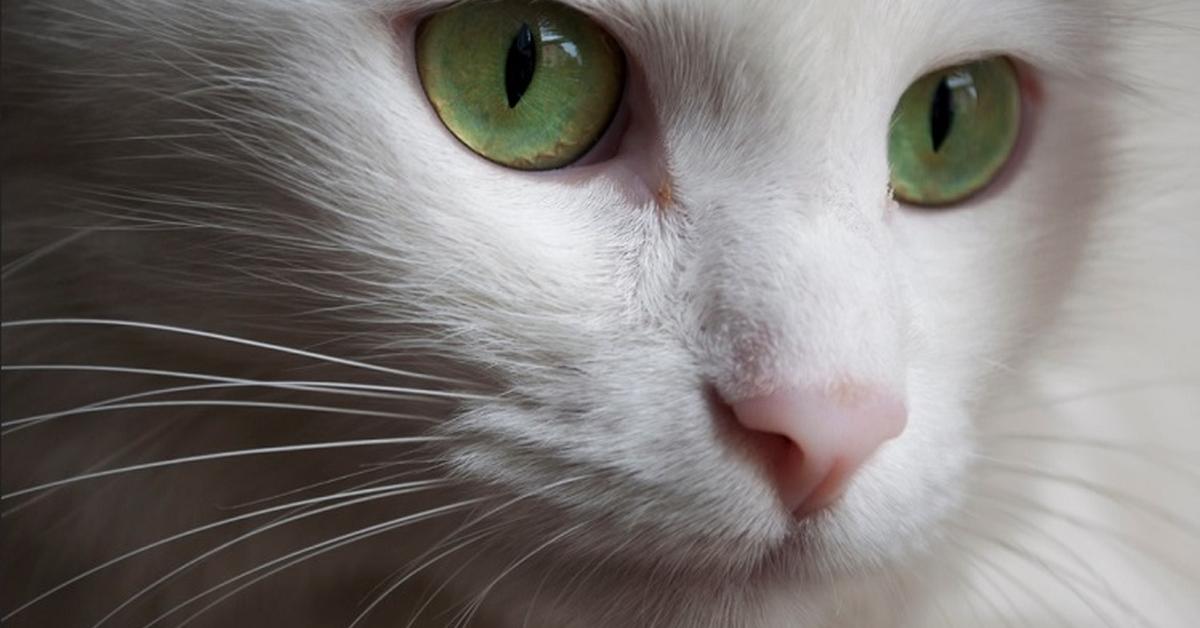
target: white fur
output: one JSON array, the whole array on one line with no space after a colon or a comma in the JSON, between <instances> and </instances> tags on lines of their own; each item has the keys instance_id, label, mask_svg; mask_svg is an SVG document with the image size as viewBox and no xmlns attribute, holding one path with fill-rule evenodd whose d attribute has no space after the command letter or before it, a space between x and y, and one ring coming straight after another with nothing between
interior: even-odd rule
<instances>
[{"instance_id":1,"label":"white fur","mask_svg":"<svg viewBox=\"0 0 1200 628\"><path fill-rule=\"evenodd\" d=\"M412 54L413 25L434 3L333 0L25 0L4 5L4 320L84 316L176 325L367 362L417 378L170 333L90 325L8 327L3 362L126 365L255 380L350 382L429 389L403 399L341 398L279 386L219 389L217 399L280 401L419 415L450 439L423 450L341 451L214 462L64 487L6 517L5 564L5 612L61 581L133 547L230 515L215 508L269 496L398 456L439 459L454 485L271 530L199 564L114 620L134 626L245 570L315 542L420 510L476 498L497 533L429 565L364 618L375 625L404 625L433 586L447 586L421 620L439 626L460 611L489 626L872 626L937 623L921 606L956 608L982 588L998 612L1028 619L1041 608L984 561L1015 528L988 503L989 468L1013 442L993 439L1022 391L1168 382L1175 409L1196 404L1197 240L1200 236L1200 122L1197 117L1200 11L1190 2L967 1L578 1L621 41L631 62L626 137L612 160L544 174L511 172L472 155L444 130L421 93ZM885 143L890 112L902 90L924 71L999 52L1019 59L1040 87L1019 158L993 189L953 210L914 210L889 200ZM876 381L907 392L909 429L872 459L837 507L796 529L757 465L713 411L710 386L732 397L799 383L825 385L848 378ZM285 443L416 435L426 423L327 413L180 406L71 416L4 436L5 493L98 468ZM367 592L466 520L458 514L360 542L272 577L199 615L205 622L349 624ZM170 555L147 555L68 588L14 617L15 625L89 625L159 576L237 534L229 530ZM5 421L186 382L115 375L10 372L5 374ZM1094 626L1081 597L1126 626L1134 619L1099 586L1050 595L1066 617ZM1131 320L1156 330L1074 372L1059 365L1127 335ZM1189 522L1187 474L1181 491L1148 492L1150 503ZM1149 623L1182 627L1195 581ZM1141 356L1177 356L1154 374L1121 372ZM1036 496L1037 479L1009 474L1004 491ZM1027 560L1007 568L1037 575L1073 572ZM1179 536L1180 552L1198 553L1195 527ZM1151 583L1163 570L1144 566L1133 583Z\"/></svg>"}]
</instances>

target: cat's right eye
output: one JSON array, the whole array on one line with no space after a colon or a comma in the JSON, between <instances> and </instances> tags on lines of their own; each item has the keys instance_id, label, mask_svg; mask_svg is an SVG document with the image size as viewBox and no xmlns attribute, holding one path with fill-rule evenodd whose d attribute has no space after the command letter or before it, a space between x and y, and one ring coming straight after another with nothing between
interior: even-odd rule
<instances>
[{"instance_id":1,"label":"cat's right eye","mask_svg":"<svg viewBox=\"0 0 1200 628\"><path fill-rule=\"evenodd\" d=\"M521 0L458 3L425 19L419 26L416 39L416 59L423 89L443 124L461 142L476 153L498 164L522 170L544 170L564 167L582 158L600 139L614 119L622 98L625 82L625 60L619 45L603 28L581 12L558 3Z\"/></svg>"}]
</instances>

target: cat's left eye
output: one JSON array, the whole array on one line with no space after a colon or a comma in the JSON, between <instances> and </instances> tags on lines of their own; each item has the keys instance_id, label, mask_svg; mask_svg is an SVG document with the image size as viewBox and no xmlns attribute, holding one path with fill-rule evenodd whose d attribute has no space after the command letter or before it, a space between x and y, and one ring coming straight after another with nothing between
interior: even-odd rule
<instances>
[{"instance_id":1,"label":"cat's left eye","mask_svg":"<svg viewBox=\"0 0 1200 628\"><path fill-rule=\"evenodd\" d=\"M478 154L501 165L524 170L544 170L564 167L580 159L599 141L615 117L625 85L625 61L619 45L603 28L579 11L555 2L520 0L461 3L427 17L417 29L416 61L424 91L444 125L459 141Z\"/></svg>"},{"instance_id":2,"label":"cat's left eye","mask_svg":"<svg viewBox=\"0 0 1200 628\"><path fill-rule=\"evenodd\" d=\"M983 189L997 176L1015 148L1021 124L1021 93L1016 68L1006 57L993 57L966 64L937 70L915 81L902 96L893 114L888 142L888 155L892 190L899 200L914 205L941 206L961 201Z\"/></svg>"}]
</instances>

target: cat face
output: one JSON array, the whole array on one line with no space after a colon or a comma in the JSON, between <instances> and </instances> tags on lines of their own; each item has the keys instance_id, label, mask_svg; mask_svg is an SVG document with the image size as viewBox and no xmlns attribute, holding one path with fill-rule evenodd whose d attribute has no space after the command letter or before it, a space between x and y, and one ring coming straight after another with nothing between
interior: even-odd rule
<instances>
[{"instance_id":1,"label":"cat face","mask_svg":"<svg viewBox=\"0 0 1200 628\"><path fill-rule=\"evenodd\" d=\"M445 425L455 468L492 489L526 496L557 531L585 521L588 532L570 535L551 550L596 558L615 554L623 569L651 571L662 563L699 580L780 578L799 583L902 556L926 541L967 489L972 450L971 411L995 366L1004 364L1052 306L1076 254L1095 189L1063 183L1096 178L1102 163L1068 158L1088 145L1093 118L1064 114L1070 94L1042 97L1039 86L1073 58L1049 32L1017 37L1029 27L1085 18L1053 3L1008 3L1002 6L840 4L721 6L584 4L622 45L631 71L609 154L579 166L530 174L487 162L454 139L425 100L410 49L416 16L398 16L391 35L398 44L394 106L413 112L404 147L388 157L404 172L389 178L424 191L432 201L384 217L430 260L454 260L426 280L439 294L427 317L456 320L464 360L484 362L508 391L504 400L474 404ZM892 112L908 84L927 71L999 51L1018 59L1025 120L1016 155L987 190L950 208L928 209L898 204L889 191L887 143ZM905 430L871 451L832 507L798 520L781 492L779 457L737 419L745 401L809 389L890 395L906 408ZM828 422L848 420L829 410Z\"/></svg>"},{"instance_id":2,"label":"cat face","mask_svg":"<svg viewBox=\"0 0 1200 628\"><path fill-rule=\"evenodd\" d=\"M159 2L154 15L114 4L87 6L110 25L80 24L97 41L133 40L122 77L73 86L94 134L161 136L172 155L162 162L107 162L89 175L137 195L138 219L179 231L128 230L103 243L103 256L137 260L125 279L144 295L172 292L181 309L148 298L112 304L111 292L81 299L130 317L162 314L187 327L235 324L251 310L332 333L326 354L377 354L388 367L469 382L470 397L436 415L437 453L468 495L501 499L504 542L484 555L507 570L505 585L527 598L546 583L537 565L577 561L595 566L594 599L631 599L635 608L657 608L684 592L704 617L703 599L761 617L777 601L790 617L821 612L829 585L904 562L934 541L970 487L974 409L986 398L994 371L1018 362L1021 346L1050 315L1069 279L1104 183L1104 110L1081 75L1103 71L1103 31L1090 31L1097 9L1077 3L1019 0L988 2L569 2L608 32L623 51L625 74L614 121L578 164L532 173L482 159L449 131L425 92L416 57L419 23L441 7L426 3L222 2ZM912 82L936 69L999 55L1011 59L1021 90L1022 122L1012 157L986 189L947 208L920 208L896 201L889 186L888 140L896 104ZM826 405L788 402L783 408L838 433L814 445L783 428L747 420L754 403L795 393ZM474 592L488 585L497 570L430 569ZM820 481L836 476L837 489L811 511L802 508ZM889 424L862 443L855 424ZM216 295L201 312L186 305L200 293ZM824 455L830 462L818 472L804 466ZM797 499L790 474L804 476Z\"/></svg>"}]
</instances>

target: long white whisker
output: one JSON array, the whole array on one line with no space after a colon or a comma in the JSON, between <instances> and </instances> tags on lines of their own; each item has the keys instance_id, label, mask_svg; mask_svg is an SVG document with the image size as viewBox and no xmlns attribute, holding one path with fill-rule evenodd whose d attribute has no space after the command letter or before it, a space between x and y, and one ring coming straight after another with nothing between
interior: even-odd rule
<instances>
[{"instance_id":1,"label":"long white whisker","mask_svg":"<svg viewBox=\"0 0 1200 628\"><path fill-rule=\"evenodd\" d=\"M373 384L331 381L286 380L279 381L238 378L191 372L108 365L70 364L18 364L0 366L0 372L11 371L87 371L146 375L190 379L204 381L274 386L324 391L328 389L354 391L377 391L383 393L394 393L395 397L402 399L428 397L462 400L475 400L482 401L495 400L493 396L470 393Z\"/></svg>"},{"instance_id":2,"label":"long white whisker","mask_svg":"<svg viewBox=\"0 0 1200 628\"><path fill-rule=\"evenodd\" d=\"M361 490L399 480L402 478L414 475L414 474L427 471L427 469L418 469L405 472L390 474L380 478L354 485L346 490ZM302 512L305 507L301 507L289 512L283 514L279 518L280 520L298 512Z\"/></svg>"},{"instance_id":3,"label":"long white whisker","mask_svg":"<svg viewBox=\"0 0 1200 628\"><path fill-rule=\"evenodd\" d=\"M17 272L65 246L94 233L96 229L83 229L72 233L37 249L5 265L0 273L0 280L7 280Z\"/></svg>"},{"instance_id":4,"label":"long white whisker","mask_svg":"<svg viewBox=\"0 0 1200 628\"><path fill-rule=\"evenodd\" d=\"M180 628L189 623L203 613L230 597L260 581L290 567L348 544L356 542L408 525L451 512L486 499L482 496L431 509L380 523L329 539L276 558L237 575L207 589L178 604L143 626L149 628L194 602L232 583L278 564L278 566L242 584L201 608L176 625ZM92 628L98 628L98 623Z\"/></svg>"},{"instance_id":5,"label":"long white whisker","mask_svg":"<svg viewBox=\"0 0 1200 628\"><path fill-rule=\"evenodd\" d=\"M1078 574L1005 540L991 536L963 526L954 526L960 528L960 532L964 533L1003 549L1013 555L1039 567L1048 575L1063 586L1082 602L1109 628L1116 628L1111 617L1097 606L1095 600L1086 593L1102 594L1106 592L1098 589L1093 584L1081 580L1077 582L1063 575L1060 570L1078 581ZM1148 620L1134 609L1124 600L1119 597L1111 597L1106 599L1129 617L1134 618L1140 625L1150 627Z\"/></svg>"},{"instance_id":6,"label":"long white whisker","mask_svg":"<svg viewBox=\"0 0 1200 628\"><path fill-rule=\"evenodd\" d=\"M1116 598L1117 594L1113 589L1111 583L1092 565L1087 562L1080 554L1057 537L1020 514L1014 509L1010 507L1005 508L998 503L994 503L990 506L998 513L1013 522L1016 527L1030 532L1047 541L1053 548L1057 550L1078 567L1081 573L1090 577L1095 587L1101 589L1101 593L1108 598Z\"/></svg>"},{"instance_id":7,"label":"long white whisker","mask_svg":"<svg viewBox=\"0 0 1200 628\"><path fill-rule=\"evenodd\" d=\"M476 560L483 555L483 551L475 553L464 561L448 576L441 579L441 583L425 596L424 602L412 613L404 628L413 628L416 622L425 611L450 584L452 582Z\"/></svg>"},{"instance_id":8,"label":"long white whisker","mask_svg":"<svg viewBox=\"0 0 1200 628\"><path fill-rule=\"evenodd\" d=\"M1200 537L1200 525L1184 518L1152 502L1124 492L1118 491L1083 478L1055 472L1034 466L1013 463L987 456L977 455L981 460L980 465L987 469L1015 474L1074 487L1088 491L1121 506L1133 505L1146 513L1195 537Z\"/></svg>"},{"instance_id":9,"label":"long white whisker","mask_svg":"<svg viewBox=\"0 0 1200 628\"><path fill-rule=\"evenodd\" d=\"M449 534L441 541L412 561L410 565L422 560L442 547L447 540L455 537L502 511L523 500L544 492L567 484L585 479L590 476L573 476L522 494L507 501L476 517L471 518ZM448 553L444 552L414 568L409 567L406 575L390 585L353 620L349 628L352 628L360 622L380 603L407 581Z\"/></svg>"},{"instance_id":10,"label":"long white whisker","mask_svg":"<svg viewBox=\"0 0 1200 628\"><path fill-rule=\"evenodd\" d=\"M478 610L486 597L501 580L513 571L542 551L555 543L585 527L589 522L584 521L563 530L527 553L522 557L509 565L486 586L479 593L465 610L466 612L459 621L463 626L467 625Z\"/></svg>"},{"instance_id":11,"label":"long white whisker","mask_svg":"<svg viewBox=\"0 0 1200 628\"><path fill-rule=\"evenodd\" d=\"M102 469L131 451L161 435L165 431L172 427L170 423L161 423L146 430L130 441L124 444L111 454L104 457L86 468L84 472L91 472ZM0 513L0 518L14 514L33 504L49 497L55 493L57 489L51 489L34 495L19 503L14 504Z\"/></svg>"},{"instance_id":12,"label":"long white whisker","mask_svg":"<svg viewBox=\"0 0 1200 628\"><path fill-rule=\"evenodd\" d=\"M443 540L436 544L428 550L411 561L410 564L419 561L440 548L443 543L461 533L466 531L518 503L527 499L568 484L587 479L591 475L581 475L570 477L526 491L502 503L479 515L470 517L457 528L445 536Z\"/></svg>"},{"instance_id":13,"label":"long white whisker","mask_svg":"<svg viewBox=\"0 0 1200 628\"><path fill-rule=\"evenodd\" d=\"M307 511L257 527L198 555L160 577L128 598L95 623L92 628L98 628L127 607L165 582L195 565L232 546L271 530L299 520L313 517L326 512L340 509L361 503L438 487L443 485L439 483L389 492L382 492L365 496Z\"/></svg>"},{"instance_id":14,"label":"long white whisker","mask_svg":"<svg viewBox=\"0 0 1200 628\"><path fill-rule=\"evenodd\" d=\"M1048 433L1018 432L982 432L981 437L986 440L1013 440L1025 442L1036 442L1057 445L1080 446L1149 457L1165 455L1180 458L1195 463L1200 456L1200 449L1185 449L1166 447L1155 444L1145 444L1113 441L1083 436Z\"/></svg>"},{"instance_id":15,"label":"long white whisker","mask_svg":"<svg viewBox=\"0 0 1200 628\"><path fill-rule=\"evenodd\" d=\"M246 520L284 510L307 506L333 500L346 499L367 495L374 495L378 498L393 496L408 491L446 483L446 480L423 480L418 481L344 492L312 498L271 507L226 518L181 532L129 551L85 571L51 588L22 604L3 616L0 621L6 621L28 608L63 589L92 575L141 554L154 549L191 536ZM352 500L344 503L345 506L353 505L367 500Z\"/></svg>"},{"instance_id":16,"label":"long white whisker","mask_svg":"<svg viewBox=\"0 0 1200 628\"><path fill-rule=\"evenodd\" d=\"M1017 608L1014 602L1002 588L996 587L996 583L991 579L990 574L980 571L981 576L993 587L989 589L974 585L964 571L959 571L960 576L967 587L977 597L990 609L994 616L1000 620L1006 628L1012 628L1012 624L1009 620L1009 616L993 596L993 590L1009 607L1016 614ZM985 625L981 621L979 625Z\"/></svg>"},{"instance_id":17,"label":"long white whisker","mask_svg":"<svg viewBox=\"0 0 1200 628\"><path fill-rule=\"evenodd\" d=\"M1154 552L1142 546L1135 539L1141 538L1127 534L1065 511L1059 510L1035 500L1013 493L992 488L974 497L991 501L1002 507L1027 510L1051 517L1088 533L1114 541L1136 556L1146 557L1171 571L1178 577L1189 580L1200 586L1200 575L1191 573L1185 568L1158 552Z\"/></svg>"},{"instance_id":18,"label":"long white whisker","mask_svg":"<svg viewBox=\"0 0 1200 628\"><path fill-rule=\"evenodd\" d=\"M547 583L555 574L555 570L560 566L556 564L551 568L546 570L526 602L526 611L521 624L521 628L529 628L530 622L538 603L538 601ZM565 586L569 588L582 570L578 568L575 573ZM588 562L594 564L600 563L599 559L594 559ZM557 598L554 603L558 602Z\"/></svg>"},{"instance_id":19,"label":"long white whisker","mask_svg":"<svg viewBox=\"0 0 1200 628\"><path fill-rule=\"evenodd\" d=\"M1132 382L1112 387L1085 391L1058 398L1027 403L1015 406L998 408L987 415L987 418L1006 416L1065 405L1075 402L1085 401L1128 393L1159 388L1192 388L1200 386L1200 382L1184 379L1171 379L1167 380Z\"/></svg>"},{"instance_id":20,"label":"long white whisker","mask_svg":"<svg viewBox=\"0 0 1200 628\"><path fill-rule=\"evenodd\" d=\"M1005 440L1022 443L1043 444L1049 446L1079 447L1131 457L1177 474L1191 482L1200 483L1200 466L1190 469L1187 464L1196 465L1200 457L1200 450L1193 451L1132 443L1116 443L1100 439L1046 434L1012 433L1014 434L987 434L985 438L996 440Z\"/></svg>"},{"instance_id":21,"label":"long white whisker","mask_svg":"<svg viewBox=\"0 0 1200 628\"><path fill-rule=\"evenodd\" d=\"M1006 569L986 556L972 550L969 545L951 536L945 539L957 548L975 565L980 565L989 569L990 573L1003 577L1023 592L1026 596L1040 604L1043 608L1058 621L1055 625L1065 626L1069 625L1065 618L1041 595L1036 593L1026 582L1016 577ZM1015 612L1020 608L1005 591L1003 587L999 586L988 574L989 572L979 569L978 573L992 584Z\"/></svg>"},{"instance_id":22,"label":"long white whisker","mask_svg":"<svg viewBox=\"0 0 1200 628\"><path fill-rule=\"evenodd\" d=\"M217 406L222 407L248 407L280 409L314 412L328 412L354 416L369 416L417 421L436 424L436 420L420 415L324 405L266 401L214 399L168 400L145 402L129 402L128 400L185 392L258 386L258 384L213 383L160 389L108 399L66 410L24 417L1 423L5 428L0 435L7 435L54 419L119 410L167 407ZM336 391L324 391L337 395ZM341 393L353 395L358 393Z\"/></svg>"},{"instance_id":23,"label":"long white whisker","mask_svg":"<svg viewBox=\"0 0 1200 628\"><path fill-rule=\"evenodd\" d=\"M475 532L425 561L390 585L370 602L353 620L347 628L353 628L369 615L373 610L396 590L427 567L434 564L443 558L468 546L494 535L506 526L503 522Z\"/></svg>"},{"instance_id":24,"label":"long white whisker","mask_svg":"<svg viewBox=\"0 0 1200 628\"><path fill-rule=\"evenodd\" d=\"M228 407L274 409L341 414L351 416L364 416L432 422L428 417L410 414L323 405L245 400L199 399L187 399L121 403L117 403L91 407L83 407L65 411L15 419L7 423L12 428L0 433L5 435L22 428L57 418L122 410L179 407Z\"/></svg>"},{"instance_id":25,"label":"long white whisker","mask_svg":"<svg viewBox=\"0 0 1200 628\"><path fill-rule=\"evenodd\" d=\"M440 460L429 459L421 460L401 460L337 476L321 481L308 484L276 494L230 505L219 507L223 510L236 510L254 506L352 478L377 472L389 467L416 464L440 463ZM418 473L435 469L438 465L434 465L418 468L406 473ZM402 473L381 478L382 480L393 479ZM352 488L356 488L373 483L369 482L364 484L360 484Z\"/></svg>"},{"instance_id":26,"label":"long white whisker","mask_svg":"<svg viewBox=\"0 0 1200 628\"><path fill-rule=\"evenodd\" d=\"M162 324L113 319L77 318L42 318L0 322L0 329L6 329L37 326L66 325L86 325L124 327L175 333L268 350L402 377L456 384L470 384L461 380L400 370L304 350L217 333Z\"/></svg>"},{"instance_id":27,"label":"long white whisker","mask_svg":"<svg viewBox=\"0 0 1200 628\"><path fill-rule=\"evenodd\" d=\"M80 475L22 489L0 496L0 500L5 500L54 487L109 476L177 465L240 457L342 448L422 443L445 441L449 437L433 436L405 437L340 441L238 450L184 457L129 466Z\"/></svg>"},{"instance_id":28,"label":"long white whisker","mask_svg":"<svg viewBox=\"0 0 1200 628\"><path fill-rule=\"evenodd\" d=\"M1004 576L1020 588L1047 611L1056 618L1057 625L1069 626L1074 624L1067 621L1058 608L1047 600L1045 596L1039 593L1020 578L1005 568L999 563L991 560L981 553L975 553L974 558L989 566L997 572ZM1095 607L1094 603L1071 584L1068 584L1062 576L1056 573L1045 564L1039 564L1036 559L1030 556L1029 552L1001 545L1001 547L1017 558L1036 565L1061 584L1070 590L1099 618L1112 628L1108 617ZM982 535L966 528L960 528L959 532L987 542L994 545L1003 543L993 538Z\"/></svg>"},{"instance_id":29,"label":"long white whisker","mask_svg":"<svg viewBox=\"0 0 1200 628\"><path fill-rule=\"evenodd\" d=\"M579 571L560 587L560 593L551 603L551 608L559 604L562 600L569 599L576 589L582 589L589 579L595 576L604 564L615 557L627 547L634 540L634 536L629 536L600 559L596 560L594 564L587 572ZM528 616L533 610L533 606L537 595L531 602L527 612L526 623L528 623ZM580 574L584 576L579 578Z\"/></svg>"}]
</instances>

